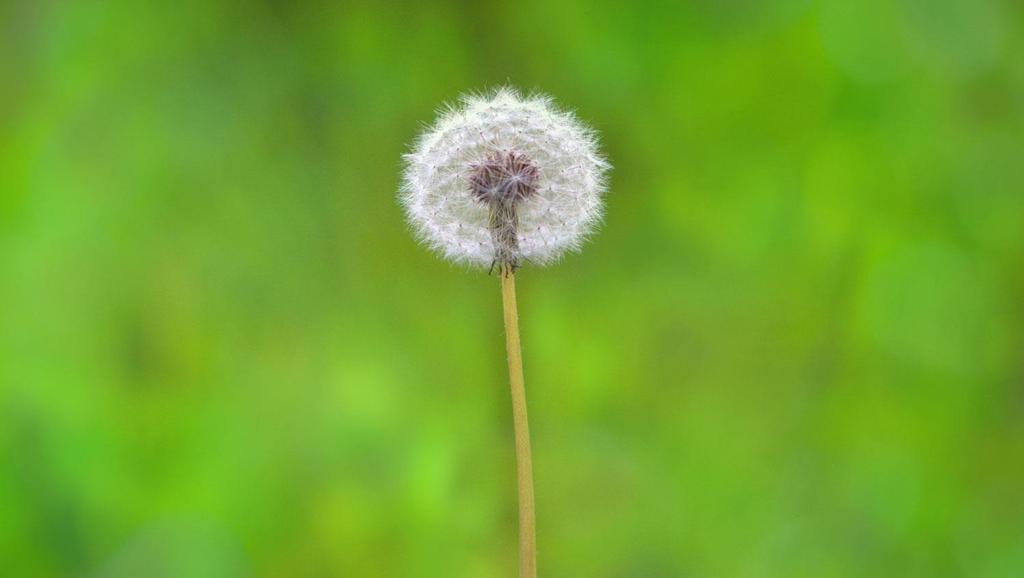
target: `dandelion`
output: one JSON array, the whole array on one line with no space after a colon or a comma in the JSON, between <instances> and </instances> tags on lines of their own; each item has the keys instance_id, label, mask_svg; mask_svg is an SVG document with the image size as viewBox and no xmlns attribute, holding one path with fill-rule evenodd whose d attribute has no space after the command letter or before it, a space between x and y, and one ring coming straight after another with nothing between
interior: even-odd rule
<instances>
[{"instance_id":1,"label":"dandelion","mask_svg":"<svg viewBox=\"0 0 1024 578\"><path fill-rule=\"evenodd\" d=\"M555 107L550 97L535 94L526 97L506 86L486 94L465 95L457 105L444 108L436 122L419 137L405 159L404 179L400 197L408 218L419 239L443 257L457 263L498 270L502 288L507 351L513 409L518 485L521 578L536 578L535 522L531 454L515 291L515 273L524 263L547 265L559 260L566 252L579 250L601 219L608 164L598 151L596 135L571 113Z\"/></svg>"}]
</instances>

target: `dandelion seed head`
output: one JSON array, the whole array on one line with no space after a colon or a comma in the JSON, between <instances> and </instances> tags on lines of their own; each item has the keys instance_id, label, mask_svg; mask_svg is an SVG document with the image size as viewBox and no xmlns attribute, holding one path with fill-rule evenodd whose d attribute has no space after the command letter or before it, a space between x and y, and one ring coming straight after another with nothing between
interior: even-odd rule
<instances>
[{"instance_id":1,"label":"dandelion seed head","mask_svg":"<svg viewBox=\"0 0 1024 578\"><path fill-rule=\"evenodd\" d=\"M486 94L464 95L457 105L444 107L436 121L419 136L405 159L405 170L400 197L412 228L426 245L451 261L485 267L496 263L518 265L521 260L544 266L556 261L567 252L578 250L601 220L608 164L598 151L596 135L570 112L556 108L551 98L543 95L523 96L513 88L504 87Z\"/></svg>"}]
</instances>

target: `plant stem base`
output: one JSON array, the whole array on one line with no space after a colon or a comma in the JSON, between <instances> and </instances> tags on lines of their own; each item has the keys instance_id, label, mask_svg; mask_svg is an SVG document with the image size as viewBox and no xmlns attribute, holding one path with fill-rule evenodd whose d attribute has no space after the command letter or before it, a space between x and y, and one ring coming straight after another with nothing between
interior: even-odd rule
<instances>
[{"instance_id":1,"label":"plant stem base","mask_svg":"<svg viewBox=\"0 0 1024 578\"><path fill-rule=\"evenodd\" d=\"M515 286L515 275L513 267L507 265L502 267L500 274L503 299L505 334L513 413L515 446L516 451L518 496L520 556L519 578L536 578L536 532L531 450L518 320Z\"/></svg>"}]
</instances>

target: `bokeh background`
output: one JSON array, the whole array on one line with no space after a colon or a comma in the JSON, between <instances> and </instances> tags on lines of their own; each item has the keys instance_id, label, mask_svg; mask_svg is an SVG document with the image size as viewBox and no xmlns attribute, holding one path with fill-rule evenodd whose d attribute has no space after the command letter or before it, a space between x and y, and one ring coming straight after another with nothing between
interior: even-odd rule
<instances>
[{"instance_id":1,"label":"bokeh background","mask_svg":"<svg viewBox=\"0 0 1024 578\"><path fill-rule=\"evenodd\" d=\"M514 464L497 279L446 264L413 243L395 199L403 150L439 106L462 92L506 83L549 92L597 128L614 167L605 227L583 252L550 269L524 268L518 282L536 468L542 577L1020 577L1024 566L1024 6L1012 0L557 1L380 3L188 1L169 3L14 0L0 6L0 574L17 578L512 577L516 566Z\"/></svg>"}]
</instances>

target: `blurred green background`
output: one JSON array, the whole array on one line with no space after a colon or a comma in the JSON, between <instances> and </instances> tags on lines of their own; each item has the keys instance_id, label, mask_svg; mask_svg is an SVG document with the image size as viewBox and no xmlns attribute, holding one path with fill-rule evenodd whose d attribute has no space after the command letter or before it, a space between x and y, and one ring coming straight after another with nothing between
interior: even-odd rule
<instances>
[{"instance_id":1,"label":"blurred green background","mask_svg":"<svg viewBox=\"0 0 1024 578\"><path fill-rule=\"evenodd\" d=\"M550 93L598 129L613 165L606 224L584 251L549 269L524 268L518 283L535 454L541 577L1020 577L1024 571L1024 6L1012 0L754 0L630 3L593 0L350 4L206 0L170 3L15 1L0 6L0 574L17 578L512 577L516 566L514 461L498 287L495 277L447 265L414 243L395 199L402 152L444 100L505 82Z\"/></svg>"}]
</instances>

